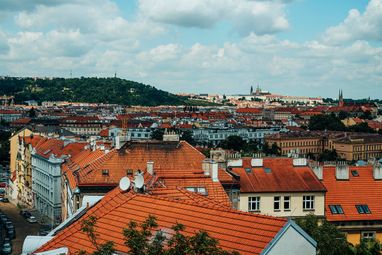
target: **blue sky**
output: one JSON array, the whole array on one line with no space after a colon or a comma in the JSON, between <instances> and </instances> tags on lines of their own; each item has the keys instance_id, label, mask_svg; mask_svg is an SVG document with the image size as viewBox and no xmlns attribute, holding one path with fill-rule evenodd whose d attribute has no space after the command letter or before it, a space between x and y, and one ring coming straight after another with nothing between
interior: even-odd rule
<instances>
[{"instance_id":1,"label":"blue sky","mask_svg":"<svg viewBox=\"0 0 382 255\"><path fill-rule=\"evenodd\" d=\"M25 76L54 76L69 77L71 71L74 76L113 76L116 71L119 77L146 83L171 92L238 94L248 92L251 85L258 85L277 94L336 97L339 89L344 89L344 97L364 98L370 96L377 99L382 91L382 0L319 0L167 0L1 0L0 7L0 75Z\"/></svg>"}]
</instances>

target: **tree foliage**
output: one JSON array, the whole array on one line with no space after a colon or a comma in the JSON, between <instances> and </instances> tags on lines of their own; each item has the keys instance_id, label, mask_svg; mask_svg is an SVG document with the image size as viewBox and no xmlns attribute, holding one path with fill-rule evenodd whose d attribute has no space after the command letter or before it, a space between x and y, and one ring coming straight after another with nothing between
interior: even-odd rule
<instances>
[{"instance_id":1,"label":"tree foliage","mask_svg":"<svg viewBox=\"0 0 382 255\"><path fill-rule=\"evenodd\" d=\"M149 215L147 219L142 223L140 224L134 221L130 221L127 228L122 231L125 238L125 244L129 249L128 255L240 255L237 251L230 252L226 251L219 247L218 246L218 241L210 236L207 232L201 230L190 236L185 236L183 233L185 229L184 225L177 223L171 229L171 234L165 233L160 229L155 216ZM112 255L115 251L113 242L106 242L100 245L97 240L97 234L95 233L96 217L90 216L89 218L82 221L82 231L86 233L91 241L96 250L90 255ZM80 251L78 255L89 255L84 251Z\"/></svg>"},{"instance_id":2,"label":"tree foliage","mask_svg":"<svg viewBox=\"0 0 382 255\"><path fill-rule=\"evenodd\" d=\"M381 254L381 244L377 241L373 239L362 239L358 245L354 246L347 242L346 235L336 228L337 227L324 219L319 219L316 215L311 214L301 218L296 220L296 221L306 233L310 235L313 239L317 241L318 254L333 255L377 255Z\"/></svg>"},{"instance_id":3,"label":"tree foliage","mask_svg":"<svg viewBox=\"0 0 382 255\"><path fill-rule=\"evenodd\" d=\"M321 224L317 216L311 214L296 220L296 221L306 233L310 235L313 239L317 241L317 248L319 254L332 255L347 255L353 254L346 239L345 234L339 231L335 226L324 219L321 220Z\"/></svg>"},{"instance_id":4,"label":"tree foliage","mask_svg":"<svg viewBox=\"0 0 382 255\"><path fill-rule=\"evenodd\" d=\"M329 114L331 115L320 115L312 116L309 122L309 129L312 130L325 130L340 131L344 131L346 130L346 126L342 123L340 119L333 114Z\"/></svg>"},{"instance_id":5,"label":"tree foliage","mask_svg":"<svg viewBox=\"0 0 382 255\"><path fill-rule=\"evenodd\" d=\"M85 77L68 79L60 78L47 79L17 78L7 77L0 80L0 94L14 95L16 102L23 102L27 100L35 100L39 102L44 101L68 101L98 103L112 103L124 105L145 105L149 106L158 105L178 105L187 104L187 99L183 97L177 96L161 90L156 89L155 87L123 79L115 78L83 78Z\"/></svg>"}]
</instances>

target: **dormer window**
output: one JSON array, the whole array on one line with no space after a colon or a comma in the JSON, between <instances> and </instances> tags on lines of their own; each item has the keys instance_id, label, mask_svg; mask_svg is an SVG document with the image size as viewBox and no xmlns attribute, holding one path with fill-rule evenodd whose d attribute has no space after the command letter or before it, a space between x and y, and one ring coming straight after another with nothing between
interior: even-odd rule
<instances>
[{"instance_id":1,"label":"dormer window","mask_svg":"<svg viewBox=\"0 0 382 255\"><path fill-rule=\"evenodd\" d=\"M332 214L344 214L344 212L341 205L329 205L329 208Z\"/></svg>"},{"instance_id":2,"label":"dormer window","mask_svg":"<svg viewBox=\"0 0 382 255\"><path fill-rule=\"evenodd\" d=\"M128 177L129 176L133 176L134 172L132 169L127 169L126 173Z\"/></svg>"},{"instance_id":3,"label":"dormer window","mask_svg":"<svg viewBox=\"0 0 382 255\"><path fill-rule=\"evenodd\" d=\"M356 208L359 214L371 214L371 212L368 206L369 205L356 205Z\"/></svg>"},{"instance_id":4,"label":"dormer window","mask_svg":"<svg viewBox=\"0 0 382 255\"><path fill-rule=\"evenodd\" d=\"M109 176L109 170L107 169L103 169L102 172L102 176Z\"/></svg>"},{"instance_id":5,"label":"dormer window","mask_svg":"<svg viewBox=\"0 0 382 255\"><path fill-rule=\"evenodd\" d=\"M358 177L359 175L358 171L356 170L352 170L351 173L353 177Z\"/></svg>"}]
</instances>

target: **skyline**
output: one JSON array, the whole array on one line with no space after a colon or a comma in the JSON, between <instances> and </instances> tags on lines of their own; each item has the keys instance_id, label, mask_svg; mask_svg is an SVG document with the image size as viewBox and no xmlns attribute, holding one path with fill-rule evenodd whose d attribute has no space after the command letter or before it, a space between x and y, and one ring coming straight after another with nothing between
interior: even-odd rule
<instances>
[{"instance_id":1,"label":"skyline","mask_svg":"<svg viewBox=\"0 0 382 255\"><path fill-rule=\"evenodd\" d=\"M53 0L13 1L9 0L0 2L0 61L1 75L20 76L45 76L70 77L71 71L74 77L89 76L112 77L116 71L118 77L145 83L170 92L237 94L246 93L251 86L259 85L269 91L286 95L336 97L340 88L344 91L345 97L360 98L377 98L378 92L382 92L382 45L382 0L360 1L355 0L330 2L301 0L237 1L228 0L178 1L176 6L165 0L114 1L108 0Z\"/></svg>"}]
</instances>

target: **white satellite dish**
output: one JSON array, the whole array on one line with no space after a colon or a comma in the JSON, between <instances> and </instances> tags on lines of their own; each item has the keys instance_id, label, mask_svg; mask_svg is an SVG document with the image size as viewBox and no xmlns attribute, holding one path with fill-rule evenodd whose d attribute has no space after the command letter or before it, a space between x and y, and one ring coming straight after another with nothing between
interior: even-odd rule
<instances>
[{"instance_id":1,"label":"white satellite dish","mask_svg":"<svg viewBox=\"0 0 382 255\"><path fill-rule=\"evenodd\" d=\"M119 188L123 191L127 191L130 187L131 183L129 178L128 177L125 177L121 178L121 179L119 183Z\"/></svg>"},{"instance_id":2,"label":"white satellite dish","mask_svg":"<svg viewBox=\"0 0 382 255\"><path fill-rule=\"evenodd\" d=\"M139 174L138 173L135 177L134 181L135 187L136 188L140 189L141 188L144 186L144 179L143 175Z\"/></svg>"}]
</instances>

